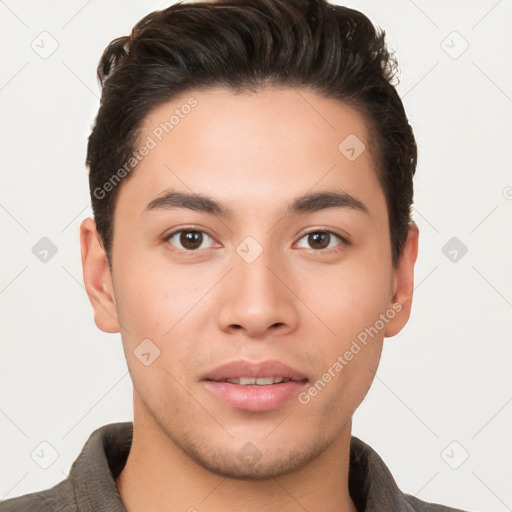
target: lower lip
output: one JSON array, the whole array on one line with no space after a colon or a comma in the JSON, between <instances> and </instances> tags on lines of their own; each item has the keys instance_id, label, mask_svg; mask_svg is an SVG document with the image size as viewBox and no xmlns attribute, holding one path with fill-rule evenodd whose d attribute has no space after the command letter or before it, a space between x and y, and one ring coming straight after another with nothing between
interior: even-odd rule
<instances>
[{"instance_id":1,"label":"lower lip","mask_svg":"<svg viewBox=\"0 0 512 512\"><path fill-rule=\"evenodd\" d=\"M244 386L225 382L207 381L203 381L208 389L215 395L228 404L237 409L252 412L263 412L272 410L279 407L298 394L306 386L306 381L290 381L277 384L262 386Z\"/></svg>"}]
</instances>

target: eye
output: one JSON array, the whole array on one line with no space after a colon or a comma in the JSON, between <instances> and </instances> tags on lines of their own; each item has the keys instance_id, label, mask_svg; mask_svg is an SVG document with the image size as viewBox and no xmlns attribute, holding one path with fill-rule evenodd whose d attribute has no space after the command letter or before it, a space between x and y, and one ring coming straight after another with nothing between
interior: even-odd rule
<instances>
[{"instance_id":1,"label":"eye","mask_svg":"<svg viewBox=\"0 0 512 512\"><path fill-rule=\"evenodd\" d=\"M207 248L213 242L213 238L203 231L189 228L185 228L174 232L167 236L165 240L175 247L183 251L197 252L197 250ZM298 244L299 248L311 249L317 251L323 251L327 249L331 249L342 243L347 243L345 239L339 235L333 232L325 230L318 230L307 233L300 238ZM300 245L304 238L309 247L305 247Z\"/></svg>"},{"instance_id":2,"label":"eye","mask_svg":"<svg viewBox=\"0 0 512 512\"><path fill-rule=\"evenodd\" d=\"M176 231L167 236L165 240L167 241L179 249L186 251L195 251L199 249L204 249L203 243L208 244L209 241L210 245L213 240L209 235L202 231L194 229L183 229ZM177 245L181 243L181 246Z\"/></svg>"},{"instance_id":3,"label":"eye","mask_svg":"<svg viewBox=\"0 0 512 512\"><path fill-rule=\"evenodd\" d=\"M316 230L303 235L299 241L306 239L306 243L310 245L310 247L298 247L302 248L311 249L321 251L335 247L341 243L347 243L340 235L330 231L326 231Z\"/></svg>"}]
</instances>

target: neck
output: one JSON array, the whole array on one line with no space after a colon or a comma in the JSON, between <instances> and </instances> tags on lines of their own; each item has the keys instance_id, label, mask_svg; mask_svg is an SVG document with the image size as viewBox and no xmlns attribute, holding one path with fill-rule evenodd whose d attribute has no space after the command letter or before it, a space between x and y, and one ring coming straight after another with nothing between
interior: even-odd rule
<instances>
[{"instance_id":1,"label":"neck","mask_svg":"<svg viewBox=\"0 0 512 512\"><path fill-rule=\"evenodd\" d=\"M351 425L349 421L332 444L315 459L305 466L291 473L268 480L236 480L216 475L199 465L170 440L150 415L135 407L133 441L126 465L115 482L127 512L171 512L176 511L199 512L218 512L236 509L237 510L265 512L317 510L328 512L357 512L348 492L348 478Z\"/></svg>"}]
</instances>

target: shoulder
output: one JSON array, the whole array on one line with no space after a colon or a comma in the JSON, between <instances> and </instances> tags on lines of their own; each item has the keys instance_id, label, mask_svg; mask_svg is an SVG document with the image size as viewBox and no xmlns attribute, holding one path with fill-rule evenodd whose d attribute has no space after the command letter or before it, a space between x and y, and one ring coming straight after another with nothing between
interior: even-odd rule
<instances>
[{"instance_id":1,"label":"shoulder","mask_svg":"<svg viewBox=\"0 0 512 512\"><path fill-rule=\"evenodd\" d=\"M378 454L368 445L356 437L352 435L350 449L349 484L349 491L355 504L359 510L366 512L463 512L462 510L448 507L443 505L425 502L400 490L388 468Z\"/></svg>"},{"instance_id":2,"label":"shoulder","mask_svg":"<svg viewBox=\"0 0 512 512\"><path fill-rule=\"evenodd\" d=\"M403 494L404 498L409 506L411 511L418 512L465 512L464 510L451 508L443 505L432 503L428 503L421 500L411 495Z\"/></svg>"},{"instance_id":3,"label":"shoulder","mask_svg":"<svg viewBox=\"0 0 512 512\"><path fill-rule=\"evenodd\" d=\"M133 426L131 422L124 422L105 425L95 430L90 436L77 458L72 465L67 478L53 487L48 489L5 500L0 502L0 512L72 512L104 510L126 512L117 490L114 478L119 474L126 461L131 445Z\"/></svg>"},{"instance_id":4,"label":"shoulder","mask_svg":"<svg viewBox=\"0 0 512 512\"><path fill-rule=\"evenodd\" d=\"M36 492L13 498L0 502L0 512L78 512L78 508L76 503L72 484L67 479L53 487L42 491Z\"/></svg>"}]
</instances>

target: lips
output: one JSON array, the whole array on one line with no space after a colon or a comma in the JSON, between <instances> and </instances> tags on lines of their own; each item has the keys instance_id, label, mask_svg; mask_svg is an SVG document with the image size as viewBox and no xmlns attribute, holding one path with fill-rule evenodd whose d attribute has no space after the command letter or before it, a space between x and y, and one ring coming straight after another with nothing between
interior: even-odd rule
<instances>
[{"instance_id":1,"label":"lips","mask_svg":"<svg viewBox=\"0 0 512 512\"><path fill-rule=\"evenodd\" d=\"M212 393L216 398L236 409L252 412L261 412L273 410L283 405L289 400L295 396L306 386L308 379L305 375L278 361L267 361L256 363L241 360L228 363L218 367L204 375L201 380L208 391Z\"/></svg>"}]
</instances>

